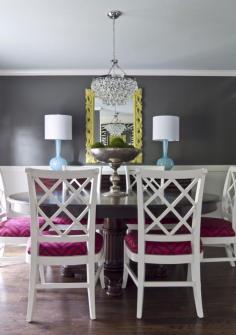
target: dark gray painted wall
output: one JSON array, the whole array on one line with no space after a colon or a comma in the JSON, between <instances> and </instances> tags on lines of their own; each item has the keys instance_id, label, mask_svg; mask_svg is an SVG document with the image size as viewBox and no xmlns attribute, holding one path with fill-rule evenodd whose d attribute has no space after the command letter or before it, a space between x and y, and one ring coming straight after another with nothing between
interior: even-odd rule
<instances>
[{"instance_id":1,"label":"dark gray painted wall","mask_svg":"<svg viewBox=\"0 0 236 335\"><path fill-rule=\"evenodd\" d=\"M236 156L234 148L236 141L236 78L210 77L137 77L139 86L143 88L143 103L144 163L152 164L161 153L161 144L152 140L152 116L163 114L179 115L181 124L181 142L170 143L170 156L174 159L176 164L236 164ZM84 163L85 157L85 101L84 94L85 88L90 86L91 77L59 77L0 77L0 165L46 165L54 153L54 141L44 141L44 114L57 113L71 114L73 118L73 141L63 141L62 155L75 164Z\"/></svg>"}]
</instances>

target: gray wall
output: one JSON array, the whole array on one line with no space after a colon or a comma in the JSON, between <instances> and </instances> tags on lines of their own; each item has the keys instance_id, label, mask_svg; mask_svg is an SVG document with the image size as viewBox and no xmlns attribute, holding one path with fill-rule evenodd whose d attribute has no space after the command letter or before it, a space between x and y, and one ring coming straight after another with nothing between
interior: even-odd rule
<instances>
[{"instance_id":1,"label":"gray wall","mask_svg":"<svg viewBox=\"0 0 236 335\"><path fill-rule=\"evenodd\" d=\"M181 127L180 142L170 143L170 156L174 159L176 164L236 164L236 156L234 148L236 141L236 78L210 77L137 77L139 85L143 90L143 103L144 163L149 164L154 163L161 153L161 143L152 141L152 116L162 114L171 114L180 116ZM0 165L46 165L48 161L54 154L54 141L44 141L44 115L52 113L64 113L73 115L73 141L63 141L62 154L70 162L76 164L85 162L85 101L84 94L85 88L90 86L92 77L87 76L77 77L55 77L0 77Z\"/></svg>"}]
</instances>

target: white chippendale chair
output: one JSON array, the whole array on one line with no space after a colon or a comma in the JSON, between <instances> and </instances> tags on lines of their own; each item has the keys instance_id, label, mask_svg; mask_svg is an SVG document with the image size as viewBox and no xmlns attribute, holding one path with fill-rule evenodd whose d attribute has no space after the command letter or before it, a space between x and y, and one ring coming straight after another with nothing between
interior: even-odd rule
<instances>
[{"instance_id":1,"label":"white chippendale chair","mask_svg":"<svg viewBox=\"0 0 236 335\"><path fill-rule=\"evenodd\" d=\"M87 288L88 292L90 319L96 319L95 304L95 285L97 280L100 276L102 286L104 287L103 267L103 236L95 232L95 227L96 209L98 169L89 169L73 171L54 171L30 169L26 169L28 180L32 223L31 226L31 243L28 247L27 253L30 264L30 273L27 318L28 323L32 321L36 297L37 290L42 289ZM87 278L86 282L58 283L39 282L39 271L40 267L48 265L79 265L84 263L87 268ZM59 226L54 224L54 220L62 213L71 219L71 224L61 230ZM79 213L74 216L70 206L71 202L75 207L76 203L83 205ZM55 204L53 208L51 206L51 212L46 211L42 204L47 200ZM43 226L39 227L38 220L39 215L44 218L45 222ZM53 180L52 186L48 187L44 184L46 179ZM75 186L71 181L73 180L82 180ZM87 225L80 223L85 217L87 220ZM65 194L61 191L63 184L66 188ZM95 265L98 264L97 270L95 273ZM59 193L63 195L60 197L56 196Z\"/></svg>"},{"instance_id":2,"label":"white chippendale chair","mask_svg":"<svg viewBox=\"0 0 236 335\"><path fill-rule=\"evenodd\" d=\"M65 229L66 227L67 226L71 224L71 219L64 215L62 215L54 219L54 224L59 225L57 226L61 228L59 229ZM100 195L101 186L102 176L102 166L95 166L98 171L99 171L97 185L97 196L99 199ZM91 166L65 166L64 171L78 171L82 169L82 170L91 169ZM96 229L102 231L103 223L104 219L99 218L101 219L96 218ZM73 180L71 180L70 183L73 183L76 187L80 186L80 184L79 180L75 179ZM86 219L85 220L84 218L83 223L86 224ZM65 184L63 187L66 189ZM86 192L86 190L83 191Z\"/></svg>"},{"instance_id":3,"label":"white chippendale chair","mask_svg":"<svg viewBox=\"0 0 236 335\"><path fill-rule=\"evenodd\" d=\"M137 318L142 318L144 287L193 287L196 309L198 317L203 317L201 290L200 265L201 250L200 243L200 225L202 201L206 170L176 171L161 171L146 169L144 168L136 173L137 183L138 215L138 231L131 231L125 236L124 243L124 263L123 288L126 287L128 275L132 278L138 289L137 306ZM186 281L145 281L145 263L160 264L188 264L190 274ZM169 229L163 222L169 214L174 215L176 219ZM129 259L137 263L137 277L129 266ZM181 201L185 201L187 206L183 212L179 210L178 206ZM156 203L163 205L158 214L151 205ZM166 189L173 184L176 188L176 192L170 194ZM187 185L184 189L179 182L184 179L189 180ZM149 225L144 225L146 216L151 220ZM165 181L160 185L153 181L161 179ZM148 193L144 190L144 186L148 188Z\"/></svg>"},{"instance_id":4,"label":"white chippendale chair","mask_svg":"<svg viewBox=\"0 0 236 335\"><path fill-rule=\"evenodd\" d=\"M6 188L5 183L2 172L0 170L0 263L8 263L25 262L25 252L20 256L5 256L4 254L5 250L5 246L10 245L16 245L14 246L22 245L26 245L28 240L30 236L30 228L31 220L30 216L19 216L13 217L10 212L9 207L6 200ZM44 219L40 218L38 219L40 225L45 223Z\"/></svg>"},{"instance_id":5,"label":"white chippendale chair","mask_svg":"<svg viewBox=\"0 0 236 335\"><path fill-rule=\"evenodd\" d=\"M235 266L236 256L236 206L235 202L236 188L236 166L233 166L228 169L223 190L222 201L222 218L206 217L202 217L201 228L201 239L204 246L214 246L221 247L225 248L226 253L226 257L204 257L201 262L221 262L225 261L230 262L232 266Z\"/></svg>"},{"instance_id":6,"label":"white chippendale chair","mask_svg":"<svg viewBox=\"0 0 236 335\"><path fill-rule=\"evenodd\" d=\"M136 176L136 172L139 171L141 167L140 166L130 165L124 165L125 176L126 180L126 191L127 193L131 191L135 190L137 183ZM164 171L166 167L162 166L154 165L152 166L148 166L144 168L154 170L160 171ZM143 187L145 188L145 184Z\"/></svg>"},{"instance_id":7,"label":"white chippendale chair","mask_svg":"<svg viewBox=\"0 0 236 335\"><path fill-rule=\"evenodd\" d=\"M128 193L136 190L137 188L137 183L136 172L140 170L140 166L131 166L125 165L124 167L126 183L126 191L127 195ZM138 218L136 217L134 218L128 219L126 223L129 230L134 230L138 229ZM154 165L156 166L146 167L146 169L149 169L159 171L163 171L165 170L164 166L160 166ZM164 182L162 181L164 180L153 180L154 183L158 183L158 185L157 186ZM147 185L143 185L144 191L148 192L148 190Z\"/></svg>"}]
</instances>

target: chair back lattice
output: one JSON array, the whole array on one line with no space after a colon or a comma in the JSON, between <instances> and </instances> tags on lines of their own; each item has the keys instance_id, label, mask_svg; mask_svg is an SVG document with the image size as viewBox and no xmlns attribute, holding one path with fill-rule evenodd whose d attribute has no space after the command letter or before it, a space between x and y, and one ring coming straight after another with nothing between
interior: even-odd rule
<instances>
[{"instance_id":1,"label":"chair back lattice","mask_svg":"<svg viewBox=\"0 0 236 335\"><path fill-rule=\"evenodd\" d=\"M160 171L148 169L141 169L136 173L137 185L138 213L138 251L141 258L144 253L146 241L161 242L170 242L191 241L193 252L200 252L200 225L203 190L205 180L206 170L202 169L186 171ZM180 182L184 180L184 187ZM147 221L151 223L145 225Z\"/></svg>"},{"instance_id":2,"label":"chair back lattice","mask_svg":"<svg viewBox=\"0 0 236 335\"><path fill-rule=\"evenodd\" d=\"M6 191L5 184L1 170L0 171L0 221L1 221L7 218L7 207L6 194L5 189Z\"/></svg>"},{"instance_id":3,"label":"chair back lattice","mask_svg":"<svg viewBox=\"0 0 236 335\"><path fill-rule=\"evenodd\" d=\"M101 164L100 166L96 166L96 170L97 168L99 172L98 176L97 187L97 192L99 196L101 189L102 170L103 166ZM83 170L87 169L91 169L91 167L81 166L83 167L71 166L67 165L69 166L65 166L65 170L68 171L75 171L75 170L77 171L82 169Z\"/></svg>"},{"instance_id":4,"label":"chair back lattice","mask_svg":"<svg viewBox=\"0 0 236 335\"><path fill-rule=\"evenodd\" d=\"M82 169L70 171L55 171L32 169L26 169L28 181L31 212L31 243L32 251L38 252L38 242L87 242L88 254L93 254L95 245L95 222L96 210L98 169ZM57 218L62 216L67 217L71 223L62 229L54 223ZM38 217L45 219L45 224L41 225L38 224Z\"/></svg>"},{"instance_id":5,"label":"chair back lattice","mask_svg":"<svg viewBox=\"0 0 236 335\"><path fill-rule=\"evenodd\" d=\"M228 220L233 220L233 212L235 211L234 207L235 207L236 184L236 166L231 166L228 170L226 177L223 191L222 202L222 207L223 217ZM234 226L235 228L236 226L236 222L233 222Z\"/></svg>"},{"instance_id":6,"label":"chair back lattice","mask_svg":"<svg viewBox=\"0 0 236 335\"><path fill-rule=\"evenodd\" d=\"M137 188L137 183L136 174L139 169L140 169L139 167L129 166L124 166L125 175L126 181L126 193L127 193L131 191L135 191ZM154 166L156 167L152 167L152 171L154 169L158 171L164 171L164 166ZM142 186L145 188L145 185Z\"/></svg>"}]
</instances>

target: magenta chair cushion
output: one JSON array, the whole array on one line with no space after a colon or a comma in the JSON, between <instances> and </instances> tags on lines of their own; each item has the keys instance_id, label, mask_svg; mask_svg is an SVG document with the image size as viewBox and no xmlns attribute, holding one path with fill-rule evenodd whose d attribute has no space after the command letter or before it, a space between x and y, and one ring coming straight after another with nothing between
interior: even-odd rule
<instances>
[{"instance_id":1,"label":"magenta chair cushion","mask_svg":"<svg viewBox=\"0 0 236 335\"><path fill-rule=\"evenodd\" d=\"M52 242L43 242L39 244L39 255L42 256L70 256L87 255L87 249L86 242ZM95 253L99 253L102 249L103 245L103 238L101 234L97 233L95 235ZM82 232L76 231L72 231L71 230L70 235L82 234ZM53 232L46 232L43 234L47 234L54 235L57 233ZM31 252L31 247L29 246L27 250L28 254L32 253Z\"/></svg>"},{"instance_id":2,"label":"magenta chair cushion","mask_svg":"<svg viewBox=\"0 0 236 335\"><path fill-rule=\"evenodd\" d=\"M226 219L207 217L202 217L201 222L201 237L226 237L235 236L235 232L230 221L224 220Z\"/></svg>"},{"instance_id":3,"label":"magenta chair cushion","mask_svg":"<svg viewBox=\"0 0 236 335\"><path fill-rule=\"evenodd\" d=\"M30 237L30 230L31 218L29 217L16 217L14 218L10 218L5 221L1 222L0 223L0 236L3 237ZM39 218L39 225L42 226L45 222L44 218Z\"/></svg>"},{"instance_id":4,"label":"magenta chair cushion","mask_svg":"<svg viewBox=\"0 0 236 335\"><path fill-rule=\"evenodd\" d=\"M192 252L191 243L190 241L172 242L159 242L147 241L145 244L145 254L156 255L180 255L191 254ZM136 231L132 231L125 236L125 241L126 245L130 250L130 251L134 253L138 253L138 232ZM202 247L201 245L201 249L202 251Z\"/></svg>"},{"instance_id":5,"label":"magenta chair cushion","mask_svg":"<svg viewBox=\"0 0 236 335\"><path fill-rule=\"evenodd\" d=\"M176 223L177 219L173 218L165 218L161 220L162 224L172 224ZM133 224L137 225L138 223L138 219L136 218L130 218L132 219L128 219L126 223L129 224ZM145 224L151 224L153 221L150 219L145 219Z\"/></svg>"},{"instance_id":6,"label":"magenta chair cushion","mask_svg":"<svg viewBox=\"0 0 236 335\"><path fill-rule=\"evenodd\" d=\"M65 216L60 216L56 217L53 221L54 224L63 225L69 225L73 222L72 221L69 217ZM96 224L103 224L104 219L96 219ZM87 224L87 219L82 219L81 222L81 224Z\"/></svg>"},{"instance_id":7,"label":"magenta chair cushion","mask_svg":"<svg viewBox=\"0 0 236 335\"><path fill-rule=\"evenodd\" d=\"M54 224L63 225L69 225L73 222L72 221L69 217L65 216L60 216L56 217L54 220L53 218L53 222ZM83 219L81 223L84 224Z\"/></svg>"},{"instance_id":8,"label":"magenta chair cushion","mask_svg":"<svg viewBox=\"0 0 236 335\"><path fill-rule=\"evenodd\" d=\"M138 223L138 219L136 218L132 218L127 220L126 221L127 224L131 224L132 226L132 224L137 225ZM150 224L152 221L148 219L146 219L145 222L145 224Z\"/></svg>"}]
</instances>

